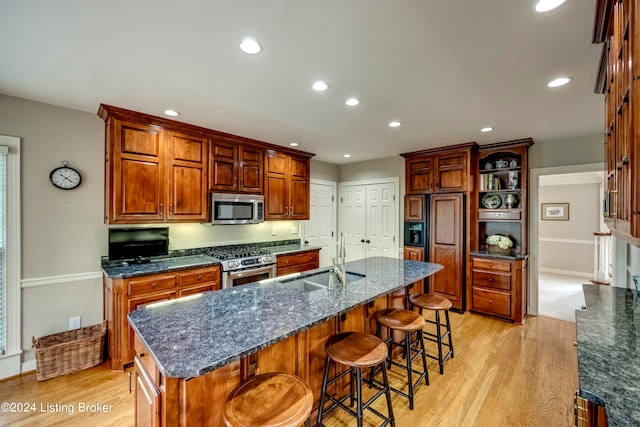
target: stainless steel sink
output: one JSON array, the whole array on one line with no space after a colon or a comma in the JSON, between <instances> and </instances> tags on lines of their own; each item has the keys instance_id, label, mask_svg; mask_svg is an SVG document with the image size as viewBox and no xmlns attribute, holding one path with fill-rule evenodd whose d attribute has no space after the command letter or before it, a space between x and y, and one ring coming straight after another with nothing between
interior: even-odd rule
<instances>
[{"instance_id":1,"label":"stainless steel sink","mask_svg":"<svg viewBox=\"0 0 640 427\"><path fill-rule=\"evenodd\" d=\"M283 284L288 287L299 289L309 292L318 290L327 289L332 271L325 271L309 275L305 275L301 277L296 277L279 281ZM364 278L366 276L358 273L357 273L347 272L346 275L347 283L353 282ZM339 285L337 277L334 275L333 279L336 286Z\"/></svg>"}]
</instances>

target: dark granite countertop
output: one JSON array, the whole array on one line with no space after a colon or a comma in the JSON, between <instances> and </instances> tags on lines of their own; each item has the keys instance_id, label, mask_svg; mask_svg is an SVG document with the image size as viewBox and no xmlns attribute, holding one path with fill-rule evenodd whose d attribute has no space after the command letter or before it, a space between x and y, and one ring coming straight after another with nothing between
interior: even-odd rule
<instances>
[{"instance_id":1,"label":"dark granite countertop","mask_svg":"<svg viewBox=\"0 0 640 427\"><path fill-rule=\"evenodd\" d=\"M207 254L208 252L222 248L232 248L237 246L268 250L275 255L295 253L321 249L321 247L301 244L299 239L280 241L210 247L175 250L171 251L168 256L151 257L149 263L137 264L130 261L110 261L103 257L102 264L103 271L110 278L128 278L152 274L156 274L186 269L211 266L219 264L220 260Z\"/></svg>"},{"instance_id":2,"label":"dark granite countertop","mask_svg":"<svg viewBox=\"0 0 640 427\"><path fill-rule=\"evenodd\" d=\"M127 278L145 275L164 273L168 272L194 268L211 266L219 264L221 260L205 255L190 255L188 256L183 256L159 258L152 259L150 263L140 264L131 263L124 261L103 263L102 268L108 278Z\"/></svg>"},{"instance_id":3,"label":"dark granite countertop","mask_svg":"<svg viewBox=\"0 0 640 427\"><path fill-rule=\"evenodd\" d=\"M586 284L583 287L587 310L576 310L576 317L579 387L582 397L605 407L607 414L609 426L640 426L640 364L638 360L640 356L640 300L632 290L610 286Z\"/></svg>"},{"instance_id":4,"label":"dark granite countertop","mask_svg":"<svg viewBox=\"0 0 640 427\"><path fill-rule=\"evenodd\" d=\"M521 260L526 259L530 256L527 254L523 255L519 254L515 255L508 255L493 253L492 253L485 250L481 251L470 251L470 256L479 256L487 258L491 258L509 260L513 261L514 260Z\"/></svg>"},{"instance_id":5,"label":"dark granite countertop","mask_svg":"<svg viewBox=\"0 0 640 427\"><path fill-rule=\"evenodd\" d=\"M311 292L293 288L275 279L262 283L255 283L148 305L128 314L129 323L148 348L157 365L167 377L188 378L199 376L300 332L324 321L433 274L442 269L442 265L382 257L373 257L346 263L347 272L365 274L363 278L333 290L323 289ZM303 273L301 277L328 270L324 268Z\"/></svg>"}]
</instances>

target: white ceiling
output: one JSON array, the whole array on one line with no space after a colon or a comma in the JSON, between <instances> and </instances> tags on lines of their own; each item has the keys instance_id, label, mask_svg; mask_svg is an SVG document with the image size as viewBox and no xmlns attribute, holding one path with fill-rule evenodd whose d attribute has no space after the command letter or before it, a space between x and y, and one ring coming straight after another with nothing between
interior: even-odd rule
<instances>
[{"instance_id":1,"label":"white ceiling","mask_svg":"<svg viewBox=\"0 0 640 427\"><path fill-rule=\"evenodd\" d=\"M0 93L96 113L100 102L159 116L166 107L181 111L180 121L282 145L296 141L300 149L318 154L314 159L339 164L397 155L402 152L473 141L480 144L530 137L537 143L569 137L597 134L602 129L604 97L593 92L601 47L591 43L595 0L570 0L557 10L544 14L533 13L533 0L134 0L1 0L0 5ZM247 56L237 48L245 36L256 37L265 48L261 55ZM551 90L545 84L558 75L572 75L572 84ZM332 87L325 93L315 93L310 86L317 78L327 80ZM356 108L343 105L351 95L363 100ZM404 126L393 129L386 126L390 120L400 120ZM479 128L492 125L496 130L484 135ZM349 160L341 157L346 152L353 154Z\"/></svg>"}]
</instances>

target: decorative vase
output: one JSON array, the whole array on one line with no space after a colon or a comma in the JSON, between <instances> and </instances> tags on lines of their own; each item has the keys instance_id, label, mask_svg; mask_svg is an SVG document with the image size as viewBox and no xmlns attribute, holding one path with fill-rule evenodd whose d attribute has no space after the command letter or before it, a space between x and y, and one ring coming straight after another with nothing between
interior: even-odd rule
<instances>
[{"instance_id":1,"label":"decorative vase","mask_svg":"<svg viewBox=\"0 0 640 427\"><path fill-rule=\"evenodd\" d=\"M511 209L512 208L517 204L518 200L518 199L517 195L513 194L507 194L504 201L507 208Z\"/></svg>"}]
</instances>

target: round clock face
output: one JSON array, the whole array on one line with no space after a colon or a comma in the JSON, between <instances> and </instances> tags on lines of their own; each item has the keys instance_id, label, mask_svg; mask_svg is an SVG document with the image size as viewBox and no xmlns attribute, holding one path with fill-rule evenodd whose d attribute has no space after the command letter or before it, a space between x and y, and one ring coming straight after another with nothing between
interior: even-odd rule
<instances>
[{"instance_id":1,"label":"round clock face","mask_svg":"<svg viewBox=\"0 0 640 427\"><path fill-rule=\"evenodd\" d=\"M66 190L74 189L80 185L82 179L80 173L76 170L72 168L67 166L62 166L64 167L59 167L53 170L50 175L50 180L53 185L58 188Z\"/></svg>"}]
</instances>

